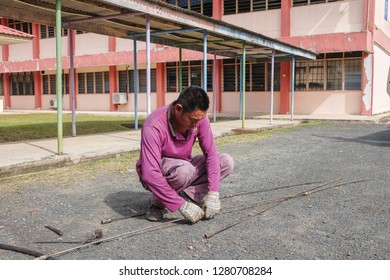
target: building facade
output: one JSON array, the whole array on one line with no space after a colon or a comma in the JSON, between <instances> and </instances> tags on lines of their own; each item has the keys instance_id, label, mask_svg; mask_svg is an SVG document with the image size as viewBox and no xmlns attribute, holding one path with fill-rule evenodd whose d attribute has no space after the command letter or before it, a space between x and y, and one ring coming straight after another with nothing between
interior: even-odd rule
<instances>
[{"instance_id":1,"label":"building facade","mask_svg":"<svg viewBox=\"0 0 390 280\"><path fill-rule=\"evenodd\" d=\"M166 0L169 4L203 14L317 53L317 61L295 61L294 76L294 114L338 114L373 115L390 111L389 83L390 49L390 20L388 16L389 9L387 0L282 0ZM71 41L69 30L63 30L62 42L63 88L63 110L70 110L69 69L70 47L74 51L76 107L80 111L134 111L134 86L137 86L139 111L146 111L146 54L144 42L137 42L137 84L134 84L134 66L133 41L89 33L75 32ZM0 49L0 97L6 109L55 109L56 88L55 27L2 18L1 24L36 36L32 42L12 45L3 45ZM152 45L151 60L151 74L152 110L174 101L179 91L179 49L160 45ZM210 97L215 91L217 112L234 115L239 113L240 78L240 58L218 59L214 68L212 55L207 64L207 87ZM246 112L253 115L270 113L271 62L247 61L245 74ZM273 113L287 114L291 112L292 62L275 62ZM182 87L203 84L203 53L182 49ZM69 41L75 42L70 46Z\"/></svg>"}]
</instances>

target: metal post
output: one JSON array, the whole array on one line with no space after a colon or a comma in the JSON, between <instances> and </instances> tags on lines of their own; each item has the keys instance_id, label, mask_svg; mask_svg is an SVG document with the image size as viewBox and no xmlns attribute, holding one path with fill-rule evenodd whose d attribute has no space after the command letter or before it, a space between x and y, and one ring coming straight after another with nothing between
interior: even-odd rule
<instances>
[{"instance_id":1,"label":"metal post","mask_svg":"<svg viewBox=\"0 0 390 280\"><path fill-rule=\"evenodd\" d=\"M216 120L217 104L217 97L216 80L216 65L217 61L216 59L216 55L214 52L213 69L213 121L215 124Z\"/></svg>"},{"instance_id":2,"label":"metal post","mask_svg":"<svg viewBox=\"0 0 390 280\"><path fill-rule=\"evenodd\" d=\"M242 82L242 78L241 80L242 74L242 55L240 58L240 71L239 88L240 92L239 97L239 117L241 121L243 117L243 110L242 112L243 103L243 99Z\"/></svg>"},{"instance_id":3,"label":"metal post","mask_svg":"<svg viewBox=\"0 0 390 280\"><path fill-rule=\"evenodd\" d=\"M203 85L204 91L208 92L207 91L207 33L205 30L203 33L203 74L204 78L203 81Z\"/></svg>"},{"instance_id":4,"label":"metal post","mask_svg":"<svg viewBox=\"0 0 390 280\"><path fill-rule=\"evenodd\" d=\"M271 82L270 105L270 125L274 124L273 123L273 115L274 91L274 57L275 51L273 48L272 52L271 65Z\"/></svg>"},{"instance_id":5,"label":"metal post","mask_svg":"<svg viewBox=\"0 0 390 280\"><path fill-rule=\"evenodd\" d=\"M148 116L151 112L151 82L150 75L151 77L150 54L150 18L149 14L146 14L146 59L147 69L146 73L147 79L146 83L147 91L147 114Z\"/></svg>"},{"instance_id":6,"label":"metal post","mask_svg":"<svg viewBox=\"0 0 390 280\"><path fill-rule=\"evenodd\" d=\"M72 122L72 136L75 137L76 135L76 124L75 103L75 89L74 68L74 58L73 39L74 31L71 27L69 30L69 34L70 40L69 38L70 62L70 92L71 96Z\"/></svg>"},{"instance_id":7,"label":"metal post","mask_svg":"<svg viewBox=\"0 0 390 280\"><path fill-rule=\"evenodd\" d=\"M62 28L61 7L61 0L56 0L56 67L56 85L57 107L57 137L58 155L63 155L63 134L62 111L62 47L61 32Z\"/></svg>"},{"instance_id":8,"label":"metal post","mask_svg":"<svg viewBox=\"0 0 390 280\"><path fill-rule=\"evenodd\" d=\"M246 81L245 76L246 78L246 47L245 42L244 42L242 58L242 77L241 75L242 83L242 128L245 128L245 103Z\"/></svg>"},{"instance_id":9,"label":"metal post","mask_svg":"<svg viewBox=\"0 0 390 280\"><path fill-rule=\"evenodd\" d=\"M134 108L135 126L135 130L138 130L138 97L137 95L138 93L137 69L137 40L135 34L133 37L133 44L134 62L134 78L133 82L134 86Z\"/></svg>"},{"instance_id":10,"label":"metal post","mask_svg":"<svg viewBox=\"0 0 390 280\"><path fill-rule=\"evenodd\" d=\"M295 120L294 119L294 111L295 93L295 57L296 56L292 55L291 70L291 105L291 121Z\"/></svg>"},{"instance_id":11,"label":"metal post","mask_svg":"<svg viewBox=\"0 0 390 280\"><path fill-rule=\"evenodd\" d=\"M182 78L182 49L180 46L179 51L179 76L178 74L179 78L179 91L180 93L183 89Z\"/></svg>"}]
</instances>

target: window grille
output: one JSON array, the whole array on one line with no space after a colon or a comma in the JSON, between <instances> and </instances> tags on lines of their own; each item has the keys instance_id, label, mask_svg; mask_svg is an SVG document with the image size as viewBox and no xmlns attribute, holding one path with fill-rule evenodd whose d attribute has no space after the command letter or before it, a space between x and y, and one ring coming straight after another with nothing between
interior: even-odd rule
<instances>
[{"instance_id":1,"label":"window grille","mask_svg":"<svg viewBox=\"0 0 390 280\"><path fill-rule=\"evenodd\" d=\"M23 73L11 73L10 78L10 94L13 95L34 95L34 83L33 76L32 72L25 72Z\"/></svg>"},{"instance_id":2,"label":"window grille","mask_svg":"<svg viewBox=\"0 0 390 280\"><path fill-rule=\"evenodd\" d=\"M345 80L345 90L361 90L362 88L362 60L360 59L346 59L344 62L344 66L345 72L344 76Z\"/></svg>"},{"instance_id":3,"label":"window grille","mask_svg":"<svg viewBox=\"0 0 390 280\"><path fill-rule=\"evenodd\" d=\"M308 86L310 91L319 91L324 90L324 65L323 61L318 61L308 62Z\"/></svg>"},{"instance_id":4,"label":"window grille","mask_svg":"<svg viewBox=\"0 0 390 280\"><path fill-rule=\"evenodd\" d=\"M166 63L167 68L166 70L167 88L167 92L175 92L180 91L185 88L191 85L195 85L199 86L203 88L204 81L203 68L203 60L187 62L186 61L182 62L182 89L179 88L179 71L180 69L179 62L174 62ZM208 60L207 73L207 90L211 91L213 87L213 71L212 62Z\"/></svg>"},{"instance_id":5,"label":"window grille","mask_svg":"<svg viewBox=\"0 0 390 280\"><path fill-rule=\"evenodd\" d=\"M17 20L9 19L8 22L8 27L24 32L30 34L32 34L32 23L19 21Z\"/></svg>"},{"instance_id":6,"label":"window grille","mask_svg":"<svg viewBox=\"0 0 390 280\"><path fill-rule=\"evenodd\" d=\"M266 0L255 0L251 1L253 2L253 11L262 11L266 10L266 6L267 2Z\"/></svg>"},{"instance_id":7,"label":"window grille","mask_svg":"<svg viewBox=\"0 0 390 280\"><path fill-rule=\"evenodd\" d=\"M346 1L344 0L293 0L293 7L308 5L318 4L334 2L341 1Z\"/></svg>"},{"instance_id":8,"label":"window grille","mask_svg":"<svg viewBox=\"0 0 390 280\"><path fill-rule=\"evenodd\" d=\"M327 81L326 86L327 84L327 90L342 90L342 60L328 60L327 63Z\"/></svg>"}]
</instances>

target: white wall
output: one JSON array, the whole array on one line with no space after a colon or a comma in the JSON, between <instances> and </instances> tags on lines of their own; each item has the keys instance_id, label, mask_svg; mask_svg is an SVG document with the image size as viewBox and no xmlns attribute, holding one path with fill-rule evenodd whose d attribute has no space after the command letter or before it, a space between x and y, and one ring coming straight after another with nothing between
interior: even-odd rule
<instances>
[{"instance_id":1,"label":"white wall","mask_svg":"<svg viewBox=\"0 0 390 280\"><path fill-rule=\"evenodd\" d=\"M327 114L344 115L342 114L361 115L362 91L333 92L326 91L316 92L309 92L295 91L295 106L294 112L297 114L309 115L310 114Z\"/></svg>"},{"instance_id":2,"label":"white wall","mask_svg":"<svg viewBox=\"0 0 390 280\"><path fill-rule=\"evenodd\" d=\"M75 53L76 56L81 55L87 55L103 53L107 53L109 50L109 38L110 37L92 33L87 33L83 34L77 34Z\"/></svg>"},{"instance_id":3,"label":"white wall","mask_svg":"<svg viewBox=\"0 0 390 280\"><path fill-rule=\"evenodd\" d=\"M388 74L390 70L390 55L385 53L381 49L374 45L374 70L373 75L374 73L373 89L372 112L374 114L382 113L385 112L390 111L390 97L387 93L387 82Z\"/></svg>"},{"instance_id":4,"label":"white wall","mask_svg":"<svg viewBox=\"0 0 390 280\"><path fill-rule=\"evenodd\" d=\"M130 39L116 38L116 51L120 52L121 51L133 51L134 47L133 49L134 44L133 40ZM137 40L137 50L142 50L146 49L146 43L141 41ZM156 46L155 44L150 44L151 50L153 50Z\"/></svg>"},{"instance_id":5,"label":"white wall","mask_svg":"<svg viewBox=\"0 0 390 280\"><path fill-rule=\"evenodd\" d=\"M364 0L352 0L348 1L344 1L320 4L293 7L291 11L291 36L305 36L309 35L333 33L346 32L361 32L363 28L364 14Z\"/></svg>"},{"instance_id":6,"label":"white wall","mask_svg":"<svg viewBox=\"0 0 390 280\"><path fill-rule=\"evenodd\" d=\"M30 41L29 43L25 43L15 44L9 45L9 61L14 61L29 60L33 59L33 49L32 44Z\"/></svg>"},{"instance_id":7,"label":"white wall","mask_svg":"<svg viewBox=\"0 0 390 280\"><path fill-rule=\"evenodd\" d=\"M40 57L41 59L50 58L56 58L56 38L48 38L44 39L40 39ZM61 38L62 44L62 56L68 56L68 38L69 37L65 36Z\"/></svg>"},{"instance_id":8,"label":"white wall","mask_svg":"<svg viewBox=\"0 0 390 280\"><path fill-rule=\"evenodd\" d=\"M388 15L387 22L384 17L385 15L385 1L381 0L383 1L376 1L375 14L375 25L380 29L389 37L390 37L390 4L389 2L388 12L387 10Z\"/></svg>"},{"instance_id":9,"label":"white wall","mask_svg":"<svg viewBox=\"0 0 390 280\"><path fill-rule=\"evenodd\" d=\"M271 97L270 92L246 92L245 99L245 107L246 115L252 116L259 114L270 114L270 103ZM238 117L240 110L240 92L224 92L222 95L222 113L229 114L236 114ZM280 110L280 92L274 92L274 101L273 112L277 114Z\"/></svg>"},{"instance_id":10,"label":"white wall","mask_svg":"<svg viewBox=\"0 0 390 280\"><path fill-rule=\"evenodd\" d=\"M266 36L273 38L277 38L281 36L281 9L276 10L262 11L250 13L242 13L234 15L223 15L222 20L228 23L236 25L255 32L260 33Z\"/></svg>"},{"instance_id":11,"label":"white wall","mask_svg":"<svg viewBox=\"0 0 390 280\"><path fill-rule=\"evenodd\" d=\"M11 96L11 109L28 110L35 110L35 96Z\"/></svg>"}]
</instances>

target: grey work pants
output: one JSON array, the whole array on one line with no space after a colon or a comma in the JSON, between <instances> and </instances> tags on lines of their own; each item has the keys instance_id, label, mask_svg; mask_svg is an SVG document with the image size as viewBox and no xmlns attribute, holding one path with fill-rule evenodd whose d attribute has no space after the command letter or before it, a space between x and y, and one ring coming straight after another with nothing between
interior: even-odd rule
<instances>
[{"instance_id":1,"label":"grey work pants","mask_svg":"<svg viewBox=\"0 0 390 280\"><path fill-rule=\"evenodd\" d=\"M190 198L196 202L201 202L209 191L206 164L206 158L202 155L198 155L193 157L191 162L173 158L163 158L162 165L162 172L168 183L177 193L184 191ZM220 181L226 177L232 172L234 165L233 160L230 155L223 153L219 153L220 169ZM152 194L151 199L152 204L159 207L164 208L163 204L159 200L156 196Z\"/></svg>"}]
</instances>

